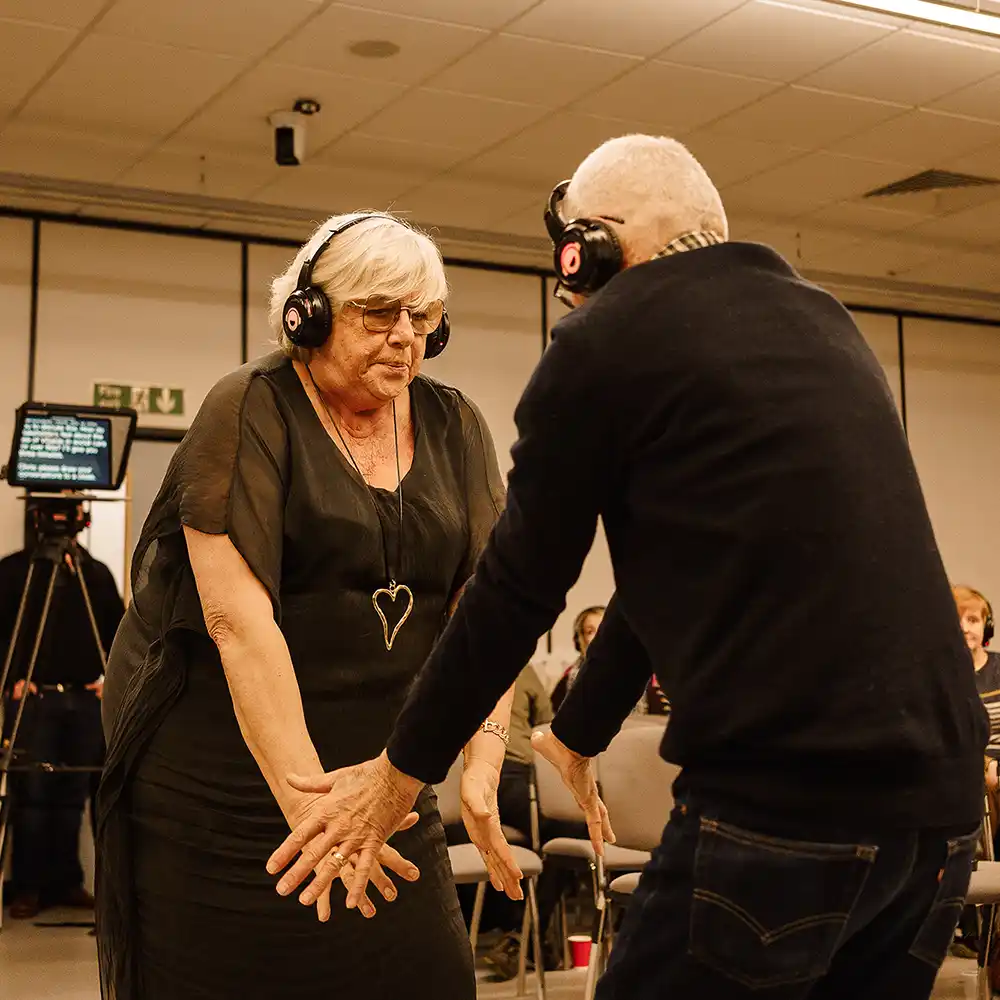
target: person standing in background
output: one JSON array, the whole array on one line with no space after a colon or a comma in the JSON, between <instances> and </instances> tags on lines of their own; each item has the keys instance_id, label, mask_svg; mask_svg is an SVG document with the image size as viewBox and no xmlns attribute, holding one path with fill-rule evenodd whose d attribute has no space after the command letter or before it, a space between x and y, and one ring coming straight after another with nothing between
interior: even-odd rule
<instances>
[{"instance_id":1,"label":"person standing in background","mask_svg":"<svg viewBox=\"0 0 1000 1000\"><path fill-rule=\"evenodd\" d=\"M45 628L16 746L28 765L47 764L99 768L104 754L100 707L103 690L103 666L76 574L78 568L83 573L104 651L109 651L125 608L111 570L78 545L76 566L66 557L56 575L52 606ZM83 811L91 791L91 773L65 770L48 773L38 766L12 773L12 885L10 914L13 919L31 919L46 907L57 905L86 909L93 906L94 899L84 887L84 876L79 857L79 838ZM10 644L38 533L39 518L48 517L59 524L74 518L77 533L87 519L81 504L70 504L64 507L29 508L28 547L0 560L0 649L4 654ZM7 716L12 722L17 703L25 696L25 673L40 620L48 571L33 575L12 667Z\"/></svg>"},{"instance_id":2,"label":"person standing in background","mask_svg":"<svg viewBox=\"0 0 1000 1000\"><path fill-rule=\"evenodd\" d=\"M558 711L560 705L574 682L585 657L586 651L597 632L605 614L605 606L594 606L586 608L577 615L573 625L573 645L579 655L575 662L565 671L553 690L551 696L551 704L553 711Z\"/></svg>"}]
</instances>

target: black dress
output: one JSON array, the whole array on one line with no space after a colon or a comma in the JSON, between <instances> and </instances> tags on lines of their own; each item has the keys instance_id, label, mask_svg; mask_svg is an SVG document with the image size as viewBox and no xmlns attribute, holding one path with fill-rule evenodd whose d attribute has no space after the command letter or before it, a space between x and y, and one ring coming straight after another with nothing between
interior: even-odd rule
<instances>
[{"instance_id":1,"label":"black dress","mask_svg":"<svg viewBox=\"0 0 1000 1000\"><path fill-rule=\"evenodd\" d=\"M140 537L133 566L133 602L114 642L105 686L104 719L110 748L100 796L98 920L103 996L112 1000L280 1000L295 996L389 999L412 994L414 984L445 1000L471 1000L475 995L473 968L433 795L427 788L417 802L422 821L392 841L423 872L418 884L400 883L396 902L375 901L379 913L370 922L343 907L344 887L334 884L334 916L324 925L293 896L281 899L265 869L266 859L287 834L287 826L239 730L217 650L206 632L181 527L227 534L270 594L301 688L308 729L326 770L361 761L381 752L408 687L440 632L450 599L470 575L502 503L503 491L491 440L479 413L459 392L419 376L410 386L415 442L412 468L403 480L403 556L397 578L415 594L413 611L389 652L370 595L386 582L378 520L367 488L328 436L287 357L277 354L239 369L214 387L175 456ZM396 493L375 489L391 555L396 553L398 514Z\"/></svg>"}]
</instances>

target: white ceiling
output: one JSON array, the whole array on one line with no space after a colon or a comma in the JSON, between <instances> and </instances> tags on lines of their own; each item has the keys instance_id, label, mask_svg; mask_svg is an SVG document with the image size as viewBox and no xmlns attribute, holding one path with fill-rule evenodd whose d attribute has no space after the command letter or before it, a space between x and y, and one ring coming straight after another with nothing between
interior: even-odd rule
<instances>
[{"instance_id":1,"label":"white ceiling","mask_svg":"<svg viewBox=\"0 0 1000 1000\"><path fill-rule=\"evenodd\" d=\"M930 167L1000 177L1000 42L811 0L358 0L351 4L310 0L0 0L0 174L43 178L32 197L95 212L71 194L85 182L106 191L143 189L183 196L186 224L214 224L197 206L219 198L290 207L288 231L302 231L304 213L388 207L446 231L473 230L516 241L543 260L541 209L550 188L602 139L629 131L658 131L683 139L717 179L731 214L735 236L770 240L807 270L1000 294L1000 187L978 191L973 202L948 199L860 201L862 193ZM309 122L309 158L299 169L274 166L268 115L301 97L317 98L323 110ZM401 51L390 59L363 59L347 49L365 38L394 41Z\"/></svg>"}]
</instances>

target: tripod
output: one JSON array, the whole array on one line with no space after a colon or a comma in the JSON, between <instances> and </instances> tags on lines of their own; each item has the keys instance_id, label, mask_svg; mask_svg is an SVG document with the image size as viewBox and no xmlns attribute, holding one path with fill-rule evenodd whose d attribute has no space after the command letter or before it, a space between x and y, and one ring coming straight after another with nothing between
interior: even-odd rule
<instances>
[{"instance_id":1,"label":"tripod","mask_svg":"<svg viewBox=\"0 0 1000 1000\"><path fill-rule=\"evenodd\" d=\"M106 668L106 656L81 565L79 546L75 531L47 532L43 530L30 562L13 631L0 677L0 693L5 690L24 621L32 583L37 573L48 571L43 603L23 683L23 687L9 735L0 747L0 863L4 857L11 807L9 780L11 771L38 767L45 772L91 770L94 768L61 767L51 762L40 762L23 765L14 765L16 743L26 706L32 690L32 681L52 605L58 573L64 564L78 581L102 668ZM0 927L2 927L2 878L0 878Z\"/></svg>"}]
</instances>

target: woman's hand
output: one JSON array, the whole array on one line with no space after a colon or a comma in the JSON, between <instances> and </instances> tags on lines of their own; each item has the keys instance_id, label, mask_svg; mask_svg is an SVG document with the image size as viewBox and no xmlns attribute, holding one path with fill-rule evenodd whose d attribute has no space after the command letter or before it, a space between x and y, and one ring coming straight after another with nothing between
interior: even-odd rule
<instances>
[{"instance_id":1,"label":"woman's hand","mask_svg":"<svg viewBox=\"0 0 1000 1000\"><path fill-rule=\"evenodd\" d=\"M486 866L492 886L515 900L524 899L520 881L523 875L513 856L502 830L497 803L497 792L500 773L494 764L481 758L473 756L466 758L461 783L462 818L471 841L477 848Z\"/></svg>"},{"instance_id":2,"label":"woman's hand","mask_svg":"<svg viewBox=\"0 0 1000 1000\"><path fill-rule=\"evenodd\" d=\"M589 836L596 853L603 858L605 841L614 845L615 839L606 808L598 793L591 758L581 756L562 743L551 731L533 732L531 739L532 748L556 767L559 771L564 783L570 790L584 814L587 823Z\"/></svg>"},{"instance_id":3,"label":"woman's hand","mask_svg":"<svg viewBox=\"0 0 1000 1000\"><path fill-rule=\"evenodd\" d=\"M386 901L394 901L398 894L394 884L386 873L385 868L410 881L416 881L419 877L419 870L389 845L384 845L378 853L370 874L370 879ZM309 821L316 810L322 808L323 794L295 791L283 809L292 830ZM349 893L356 875L359 856L356 852L340 865L331 852L321 863L337 868L335 877L340 879ZM328 921L331 915L330 884L317 895L306 898L307 889L298 898L305 906L316 902L318 919L322 922ZM358 908L364 917L370 918L375 915L376 909L367 892L362 892ZM418 813L410 812L396 830L410 829L419 819ZM318 873L321 867L317 865L314 871Z\"/></svg>"},{"instance_id":4,"label":"woman's hand","mask_svg":"<svg viewBox=\"0 0 1000 1000\"><path fill-rule=\"evenodd\" d=\"M375 866L381 857L392 858L391 869L412 880L420 874L414 865L397 856L383 855L382 850L391 834L416 821L410 811L423 784L395 769L384 752L378 758L314 777L289 776L288 784L298 792L319 795L310 805L303 819L296 822L291 833L268 861L267 871L276 874L300 856L278 882L277 891L286 896L314 871L316 875L299 897L304 906L316 902L348 863L354 869L346 904L349 909L359 906Z\"/></svg>"}]
</instances>

